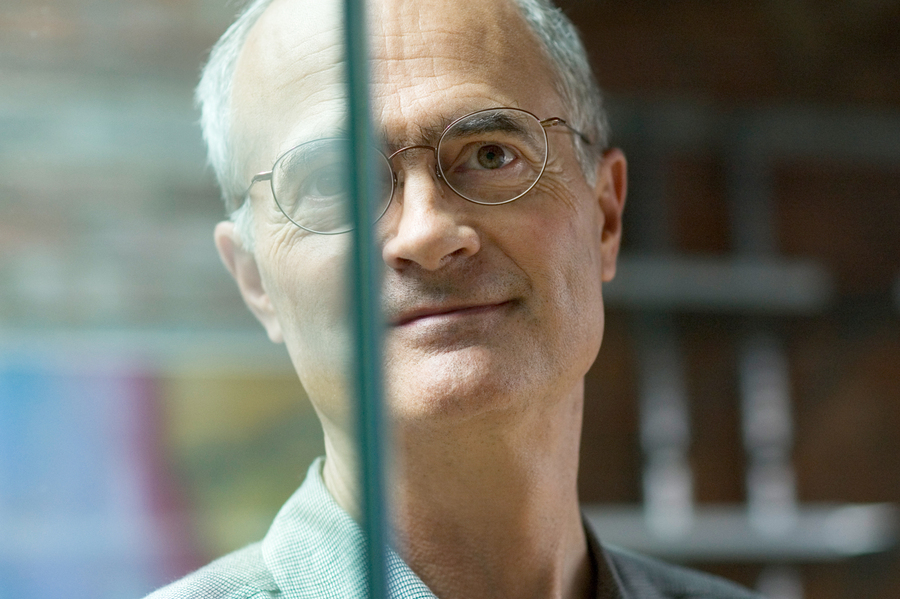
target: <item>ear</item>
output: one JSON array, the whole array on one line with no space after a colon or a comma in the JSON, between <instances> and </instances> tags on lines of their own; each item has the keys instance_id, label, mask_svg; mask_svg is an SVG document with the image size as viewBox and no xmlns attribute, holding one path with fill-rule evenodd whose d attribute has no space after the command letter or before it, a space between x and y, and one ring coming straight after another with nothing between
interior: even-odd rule
<instances>
[{"instance_id":1,"label":"ear","mask_svg":"<svg viewBox=\"0 0 900 599\"><path fill-rule=\"evenodd\" d=\"M265 328L270 340L275 343L284 342L281 328L270 299L262 283L259 269L254 256L243 247L240 237L235 230L234 223L230 221L222 221L216 227L214 233L215 243L222 261L235 280L242 296L247 306Z\"/></svg>"},{"instance_id":2,"label":"ear","mask_svg":"<svg viewBox=\"0 0 900 599\"><path fill-rule=\"evenodd\" d=\"M602 270L602 280L609 283L615 275L617 258L619 251L622 235L622 217L627 189L627 164L624 154L616 147L605 152L602 160L597 167L597 178L594 191L604 218L601 240Z\"/></svg>"}]
</instances>

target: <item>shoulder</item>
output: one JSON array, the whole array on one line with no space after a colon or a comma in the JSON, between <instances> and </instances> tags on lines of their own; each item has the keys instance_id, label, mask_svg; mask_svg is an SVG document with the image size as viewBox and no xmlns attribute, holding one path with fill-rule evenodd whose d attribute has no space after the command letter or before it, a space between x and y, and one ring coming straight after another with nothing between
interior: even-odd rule
<instances>
[{"instance_id":1,"label":"shoulder","mask_svg":"<svg viewBox=\"0 0 900 599\"><path fill-rule=\"evenodd\" d=\"M719 577L682 567L669 564L618 548L606 546L606 552L629 597L656 597L668 599L763 599L762 596L734 583Z\"/></svg>"},{"instance_id":2,"label":"shoulder","mask_svg":"<svg viewBox=\"0 0 900 599\"><path fill-rule=\"evenodd\" d=\"M268 599L278 597L280 593L273 577L266 566L261 553L261 543L255 543L216 560L187 576L160 589L149 595L146 599Z\"/></svg>"}]
</instances>

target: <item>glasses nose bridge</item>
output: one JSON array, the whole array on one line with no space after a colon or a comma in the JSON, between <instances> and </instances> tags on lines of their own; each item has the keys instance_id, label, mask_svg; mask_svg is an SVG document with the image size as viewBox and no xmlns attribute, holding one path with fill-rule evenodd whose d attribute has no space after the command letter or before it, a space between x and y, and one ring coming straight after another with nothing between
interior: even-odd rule
<instances>
[{"instance_id":1,"label":"glasses nose bridge","mask_svg":"<svg viewBox=\"0 0 900 599\"><path fill-rule=\"evenodd\" d=\"M398 170L404 170L395 168L395 158L397 158L408 151L421 149L422 150L431 150L434 157L434 173L438 179L442 179L440 168L438 162L437 146L435 146L424 144L416 144L403 147L392 152L387 158L392 171L394 180L396 181L398 177Z\"/></svg>"}]
</instances>

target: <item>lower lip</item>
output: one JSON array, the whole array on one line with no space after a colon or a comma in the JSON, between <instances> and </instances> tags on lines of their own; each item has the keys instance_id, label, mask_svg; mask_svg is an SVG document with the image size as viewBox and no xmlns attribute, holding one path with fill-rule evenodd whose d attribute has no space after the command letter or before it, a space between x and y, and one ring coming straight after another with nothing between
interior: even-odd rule
<instances>
[{"instance_id":1,"label":"lower lip","mask_svg":"<svg viewBox=\"0 0 900 599\"><path fill-rule=\"evenodd\" d=\"M403 328L417 326L439 325L444 323L448 324L467 319L497 313L505 309L509 306L510 302L502 302L504 303L470 307L448 312L426 315L409 320L397 325L397 328Z\"/></svg>"}]
</instances>

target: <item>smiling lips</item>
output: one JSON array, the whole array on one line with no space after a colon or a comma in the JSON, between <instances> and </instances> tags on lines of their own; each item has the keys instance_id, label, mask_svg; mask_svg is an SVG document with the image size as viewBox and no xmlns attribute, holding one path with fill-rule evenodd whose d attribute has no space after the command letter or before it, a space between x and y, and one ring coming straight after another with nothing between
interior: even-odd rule
<instances>
[{"instance_id":1,"label":"smiling lips","mask_svg":"<svg viewBox=\"0 0 900 599\"><path fill-rule=\"evenodd\" d=\"M428 306L406 311L402 313L396 318L389 320L391 326L400 327L428 320L445 318L450 319L460 318L468 316L475 316L491 312L508 305L510 300L497 303L475 304L451 306Z\"/></svg>"}]
</instances>

